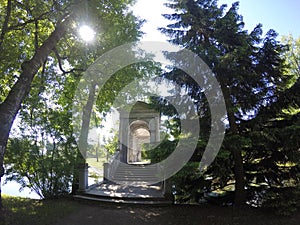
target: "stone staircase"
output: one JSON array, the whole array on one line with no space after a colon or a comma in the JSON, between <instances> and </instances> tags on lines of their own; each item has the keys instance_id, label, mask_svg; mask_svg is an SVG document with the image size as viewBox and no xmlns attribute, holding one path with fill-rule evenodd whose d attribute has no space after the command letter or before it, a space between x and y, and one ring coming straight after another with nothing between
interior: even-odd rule
<instances>
[{"instance_id":1,"label":"stone staircase","mask_svg":"<svg viewBox=\"0 0 300 225\"><path fill-rule=\"evenodd\" d=\"M136 185L138 186L142 184L156 184L160 182L161 172L160 168L157 167L157 165L132 164L118 163L118 165L112 168L109 175L108 180L109 180L116 183L123 184L127 184L135 186Z\"/></svg>"},{"instance_id":2,"label":"stone staircase","mask_svg":"<svg viewBox=\"0 0 300 225\"><path fill-rule=\"evenodd\" d=\"M109 175L103 182L89 187L84 193L73 196L77 199L82 200L106 202L117 203L139 204L166 205L173 204L172 200L166 198L164 194L164 182L160 182L159 177L162 171L155 165L146 165L138 163L134 165L121 163L118 161L110 163Z\"/></svg>"},{"instance_id":3,"label":"stone staircase","mask_svg":"<svg viewBox=\"0 0 300 225\"><path fill-rule=\"evenodd\" d=\"M101 183L89 186L85 191L74 196L77 200L98 201L103 202L137 204L149 204L168 205L173 203L173 200L165 196L165 183L161 177L163 173L163 170L155 164L146 164L143 162L139 162L132 164L120 163L120 154L115 154L114 158L106 166L104 169L105 180Z\"/></svg>"},{"instance_id":4,"label":"stone staircase","mask_svg":"<svg viewBox=\"0 0 300 225\"><path fill-rule=\"evenodd\" d=\"M109 181L105 181L102 183L96 184L90 187L83 193L75 195L74 197L79 200L96 201L106 203L115 203L120 204L118 203L133 204L141 204L146 205L144 204L157 205L169 205L173 203L173 201L169 199L165 198L164 193L160 185L148 185L130 186L119 184L113 183Z\"/></svg>"}]
</instances>

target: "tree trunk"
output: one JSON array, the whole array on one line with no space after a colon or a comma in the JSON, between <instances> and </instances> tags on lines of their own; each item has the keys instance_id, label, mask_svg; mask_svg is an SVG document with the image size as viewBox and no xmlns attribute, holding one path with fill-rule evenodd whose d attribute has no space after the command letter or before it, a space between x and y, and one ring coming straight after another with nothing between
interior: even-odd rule
<instances>
[{"instance_id":1,"label":"tree trunk","mask_svg":"<svg viewBox=\"0 0 300 225\"><path fill-rule=\"evenodd\" d=\"M245 204L246 199L245 184L245 176L244 171L243 160L241 151L240 146L239 146L235 143L234 145L230 146L230 149L232 153L234 161L234 165L235 185L235 196L234 201L236 206L239 206ZM228 119L230 127L230 133L233 135L238 135L238 130L232 104L231 102L229 89L226 87L222 90L224 95L227 111Z\"/></svg>"},{"instance_id":2,"label":"tree trunk","mask_svg":"<svg viewBox=\"0 0 300 225\"><path fill-rule=\"evenodd\" d=\"M89 93L87 101L83 108L82 118L82 122L81 126L80 135L78 143L79 143L79 148L84 158L86 158L86 153L88 142L89 124L90 126L91 115L94 103L96 90L96 84L92 83L90 87L89 88Z\"/></svg>"},{"instance_id":3,"label":"tree trunk","mask_svg":"<svg viewBox=\"0 0 300 225\"><path fill-rule=\"evenodd\" d=\"M14 85L6 98L3 103L0 104L0 180L4 174L3 161L6 147L10 131L15 118L21 106L22 101L23 101L30 91L32 81L35 75L43 64L47 59L52 50L63 36L64 36L67 30L69 24L71 20L71 16L68 16L62 23L58 24L55 30L51 34L48 38L40 47L29 61L22 63L22 72L18 80ZM0 207L2 207L1 200L1 187L0 190Z\"/></svg>"},{"instance_id":4,"label":"tree trunk","mask_svg":"<svg viewBox=\"0 0 300 225\"><path fill-rule=\"evenodd\" d=\"M1 178L3 177L4 173L4 169L3 165L4 164L0 165L0 214L1 212L1 208L3 207L1 193L2 192L1 189ZM4 155L5 151L6 145L0 144L0 162L3 162Z\"/></svg>"},{"instance_id":5,"label":"tree trunk","mask_svg":"<svg viewBox=\"0 0 300 225\"><path fill-rule=\"evenodd\" d=\"M79 183L84 183L85 177L86 175L83 173L79 173L79 170L81 170L85 169L86 165L86 159L87 155L86 154L87 150L88 142L89 127L91 119L91 115L94 103L96 91L96 85L97 84L93 83L89 87L89 93L88 97L87 102L83 107L82 120L80 134L78 142L79 151L78 151L76 159L77 168L75 168L74 174L74 178L72 188L72 193L74 194L78 190L83 191L85 187L80 187Z\"/></svg>"},{"instance_id":6,"label":"tree trunk","mask_svg":"<svg viewBox=\"0 0 300 225\"><path fill-rule=\"evenodd\" d=\"M235 184L235 196L234 201L236 206L240 206L245 204L246 200L245 183L245 176L244 172L243 161L241 151L239 148L239 146L234 146L233 145L232 150L234 160L234 164Z\"/></svg>"}]
</instances>

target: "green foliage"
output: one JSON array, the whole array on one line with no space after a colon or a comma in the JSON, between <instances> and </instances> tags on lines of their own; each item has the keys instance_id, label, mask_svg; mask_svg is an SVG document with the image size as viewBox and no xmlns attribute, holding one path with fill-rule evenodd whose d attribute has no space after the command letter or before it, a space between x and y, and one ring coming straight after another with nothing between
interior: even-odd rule
<instances>
[{"instance_id":1,"label":"green foliage","mask_svg":"<svg viewBox=\"0 0 300 225\"><path fill-rule=\"evenodd\" d=\"M45 64L52 65L55 69L53 76L57 81L64 80L70 85L63 88L66 96L71 97L74 92L74 85L81 73L103 53L115 47L128 42L136 41L141 35L139 29L142 23L128 10L128 6L134 2L130 0L118 1L67 1L53 2L32 0L24 2L12 1L10 9L0 11L0 20L3 24L0 45L0 55L1 63L0 70L1 74L0 81L0 102L4 101L13 85L17 81L22 70L21 65L32 57L35 52L43 43L64 16L74 14L74 20L66 35L59 42ZM83 24L88 24L94 29L97 35L94 42L89 44L85 43L78 35L78 29ZM1 1L0 5L2 9L6 9L7 1ZM44 81L42 86L48 83ZM7 25L5 22L7 17Z\"/></svg>"},{"instance_id":2,"label":"green foliage","mask_svg":"<svg viewBox=\"0 0 300 225\"><path fill-rule=\"evenodd\" d=\"M150 88L148 84L149 80L155 76L160 73L160 65L152 62L140 62L123 68L112 75L104 85L98 95L96 102L96 107L99 112L105 112L105 113L111 109L113 103L115 104L114 107L125 108L128 104L133 103L142 98L144 94L150 92ZM115 99L118 97L120 99Z\"/></svg>"},{"instance_id":3,"label":"green foliage","mask_svg":"<svg viewBox=\"0 0 300 225\"><path fill-rule=\"evenodd\" d=\"M253 199L257 197L263 201L258 201L258 205L271 209L281 214L291 214L299 205L295 200L298 194L300 165L299 140L300 128L299 124L300 120L299 108L300 102L299 91L299 78L295 82L290 80L278 95L276 102L267 107L263 108L255 119L244 124L244 136L250 139L251 143L248 148L244 148L245 152L245 167L250 193L255 193ZM290 78L298 75L289 74Z\"/></svg>"},{"instance_id":4,"label":"green foliage","mask_svg":"<svg viewBox=\"0 0 300 225\"><path fill-rule=\"evenodd\" d=\"M75 165L75 157L77 153L77 145L74 138L71 124L72 120L72 115L70 110L71 104L71 100L66 98L62 101L60 90L65 84L65 79L56 79L54 64L48 62L35 78L33 82L30 94L24 102L20 111L18 119L20 120L17 126L8 145L8 150L5 157L7 180L14 180L20 183L22 188L29 187L34 191L42 198L51 198L70 193L72 184Z\"/></svg>"},{"instance_id":5,"label":"green foliage","mask_svg":"<svg viewBox=\"0 0 300 225\"><path fill-rule=\"evenodd\" d=\"M270 115L270 110L268 110L268 120L257 122L262 117L266 115L260 114L254 122L257 125L252 125L253 128L244 134L246 136L251 139L251 146L244 148L245 152L245 164L246 174L250 192L254 191L259 193L266 192L268 201L271 205L272 197L276 198L277 204L280 200L284 201L280 204L289 204L287 196L285 194L286 192L281 192L280 190L291 189L299 184L299 174L300 170L299 161L300 157L299 150L299 114L292 116L285 116L278 120ZM272 189L279 191L274 194ZM285 202L284 198L287 198Z\"/></svg>"},{"instance_id":6,"label":"green foliage","mask_svg":"<svg viewBox=\"0 0 300 225\"><path fill-rule=\"evenodd\" d=\"M119 141L118 134L119 133L115 133L113 137L106 141L106 143L104 147L109 155L110 156L112 156L118 148Z\"/></svg>"},{"instance_id":7,"label":"green foliage","mask_svg":"<svg viewBox=\"0 0 300 225\"><path fill-rule=\"evenodd\" d=\"M14 180L18 182L22 188L28 187L42 198L52 198L69 194L71 190L72 178L74 170L75 157L74 156L74 147L67 143L49 143L45 144L41 141L39 142L33 139L23 137L22 139L15 138L10 140L8 147L8 151L5 158L7 181Z\"/></svg>"},{"instance_id":8,"label":"green foliage","mask_svg":"<svg viewBox=\"0 0 300 225\"><path fill-rule=\"evenodd\" d=\"M175 201L178 203L197 202L200 195L203 194L203 190L205 187L208 191L210 188L210 181L205 181L203 175L200 174L199 167L199 162L188 162L180 171L170 178L170 182L173 187L173 193L175 196ZM160 145L151 150L147 152L147 156L151 161L151 163L157 163L162 161L166 159L175 149L178 143L178 139L171 141L165 138L160 144Z\"/></svg>"},{"instance_id":9,"label":"green foliage","mask_svg":"<svg viewBox=\"0 0 300 225\"><path fill-rule=\"evenodd\" d=\"M188 1L171 1L169 7L174 8L177 13L164 15L171 23L165 28L161 28L161 31L169 37L171 42L186 48L200 56L215 74L222 88L226 102L227 110L235 113L236 120L240 119L243 115L247 115L249 110L255 110L260 107L265 103L265 98L271 98L276 91L276 87L282 83L283 61L279 55L286 49L276 40L277 36L276 32L271 30L262 38L262 30L260 24L250 33L243 29L244 24L241 17L238 13L238 3L234 3L227 11L225 6L218 7L217 1L210 0ZM165 74L165 77L174 81L181 86L186 89L189 95L194 98L198 105L199 110L203 111L209 113L205 105L205 98L203 95L203 87L199 87L191 78L181 71L175 69L171 72ZM228 91L224 91L227 86ZM226 94L229 90L228 97Z\"/></svg>"},{"instance_id":10,"label":"green foliage","mask_svg":"<svg viewBox=\"0 0 300 225\"><path fill-rule=\"evenodd\" d=\"M29 187L43 198L51 198L70 192L72 183L75 178L78 150L77 144L74 138L72 120L72 110L74 94L79 81L83 73L100 55L113 48L122 44L138 40L142 34L139 30L142 23L129 11L128 6L134 2L130 0L114 1L39 1L31 0L29 1L0 1L0 20L1 24L0 45L0 57L1 61L0 70L0 104L9 96L9 92L18 80L23 69L22 65L31 59L38 49L66 16L71 15L73 20L66 34L55 47L35 76L31 86L30 94L23 102L18 117L18 126L11 134L5 158L7 179L19 182L22 187ZM98 115L109 110L112 100L128 82L145 74L147 65L141 65L140 67L134 66L126 68L113 77L111 81L97 98L102 100L97 102ZM87 24L95 30L96 37L93 43L85 43L78 35L78 29L83 24ZM101 118L96 118L95 126L100 126ZM112 94L112 90L116 90L116 94Z\"/></svg>"},{"instance_id":11,"label":"green foliage","mask_svg":"<svg viewBox=\"0 0 300 225\"><path fill-rule=\"evenodd\" d=\"M189 162L177 173L171 179L171 181L173 185L173 194L175 195L175 199L176 203L198 203L199 199L204 195L205 190L209 190L209 185L210 187L209 181L206 181L203 176L200 172L198 168L199 168L199 163L195 162Z\"/></svg>"},{"instance_id":12,"label":"green foliage","mask_svg":"<svg viewBox=\"0 0 300 225\"><path fill-rule=\"evenodd\" d=\"M15 1L11 1L11 5L10 10L7 6L7 1L1 1L0 4L2 9L0 15L0 20L2 25L1 30L2 34L0 40L0 57L1 61L0 70L0 103L4 100L13 84L14 84L19 77L22 69L21 64L30 59L38 48L54 29L55 25L64 13L64 5L52 5L47 1L37 3L37 1L29 1L23 2ZM66 1L62 4L68 5L70 1ZM5 24L6 18L7 20L7 24Z\"/></svg>"},{"instance_id":13,"label":"green foliage","mask_svg":"<svg viewBox=\"0 0 300 225\"><path fill-rule=\"evenodd\" d=\"M163 140L158 146L153 149L149 150L147 155L151 160L152 163L157 163L162 161L166 159L175 149L177 144L177 140L173 141L167 140Z\"/></svg>"},{"instance_id":14,"label":"green foliage","mask_svg":"<svg viewBox=\"0 0 300 225\"><path fill-rule=\"evenodd\" d=\"M300 173L300 110L299 79L300 41L289 36L283 38L281 44L277 39L277 33L271 29L262 37L262 25L258 25L250 32L244 30L242 16L238 14L238 2L227 9L224 5L219 7L215 0L188 0L180 1L173 0L166 4L177 12L164 16L171 21L169 25L160 30L170 38L170 42L193 51L204 60L214 73L222 88L226 102L229 124L223 145L215 160L202 176L197 170L199 161L204 151L210 132L210 110L202 87L198 86L187 74L175 68L162 75L181 86L196 104L201 126L197 148L190 162L172 178L179 203L195 201L206 190L224 189L234 182L234 160L231 153L235 150L239 150L243 158L247 188L251 202L260 197L262 206L280 211L284 208L283 214L292 213L298 205ZM65 14L75 14L73 23L39 70L32 83L29 96L24 100L18 117L19 127L12 132L5 158L8 180L16 180L24 187L29 187L43 198L50 198L69 193L75 176L78 150L73 133L72 112L74 93L83 73L99 56L118 45L138 40L141 36L140 27L143 23L132 15L127 6L134 2L130 0L114 1L36 1L0 1L0 22L1 26L0 39L0 104L6 99L11 89L18 79L23 69L21 65L32 57L57 26ZM130 103L147 91L144 84L134 87L134 91L129 94L124 88L128 84L141 78L147 78L162 72L158 65L153 63L141 63L136 65L131 65L119 71L110 78L96 98L95 117L91 121L92 126L98 127L117 96L122 96ZM157 163L167 158L175 149L180 137L180 121L176 111L167 100L154 97L150 100L162 114L168 116L165 126L165 140L158 146L143 156L151 159L151 163ZM84 43L78 36L77 29L84 23L90 24L97 33L94 43ZM116 134L105 147L111 155L118 148L118 139Z\"/></svg>"},{"instance_id":15,"label":"green foliage","mask_svg":"<svg viewBox=\"0 0 300 225\"><path fill-rule=\"evenodd\" d=\"M276 102L269 106L262 109L254 120L244 123L244 132L243 136L251 139L251 144L245 149L245 160L248 173L247 175L249 183L253 182L256 186L262 184L268 187L291 187L299 183L299 164L300 154L298 150L300 146L299 141L300 128L299 123L299 107L300 103L299 88L299 79L291 85L291 83L287 83L282 92L279 93Z\"/></svg>"},{"instance_id":16,"label":"green foliage","mask_svg":"<svg viewBox=\"0 0 300 225\"><path fill-rule=\"evenodd\" d=\"M291 35L287 36L283 36L282 38L282 42L288 46L288 51L284 52L283 56L282 57L284 58L288 68L285 74L286 78L288 81L288 83L285 88L289 88L299 79L300 75L300 36L298 39L294 39Z\"/></svg>"},{"instance_id":17,"label":"green foliage","mask_svg":"<svg viewBox=\"0 0 300 225\"><path fill-rule=\"evenodd\" d=\"M266 209L271 210L277 214L280 215L286 216L290 216L296 213L300 207L300 190L299 185L297 186L292 188L272 189L267 192L265 196L263 196L263 200L262 207Z\"/></svg>"},{"instance_id":18,"label":"green foliage","mask_svg":"<svg viewBox=\"0 0 300 225\"><path fill-rule=\"evenodd\" d=\"M226 104L229 124L223 145L215 160L205 173L205 176L210 177L212 189L224 188L233 183L236 177L234 166L238 164L232 153L237 152L241 155L244 168L237 168L241 175L245 169L246 187L250 193L258 186L262 190L267 191L272 187L282 187L293 186L299 182L299 122L299 41L286 36L281 44L277 39L277 33L273 30L268 31L265 36L262 36L262 24L257 25L251 33L244 29L244 24L242 16L238 14L238 3L233 3L228 9L226 5L219 6L215 0L180 1L172 0L166 5L175 10L175 13L164 15L171 23L160 30L169 37L169 41L192 51L202 58L214 73L219 82L222 89ZM199 87L193 79L183 72L175 68L171 72L165 73L164 77L177 83L192 97L197 106L200 124L204 124L199 140L199 145L192 159L194 161L199 161L204 150L206 141L210 131L210 113L206 98L203 91L203 87Z\"/></svg>"}]
</instances>

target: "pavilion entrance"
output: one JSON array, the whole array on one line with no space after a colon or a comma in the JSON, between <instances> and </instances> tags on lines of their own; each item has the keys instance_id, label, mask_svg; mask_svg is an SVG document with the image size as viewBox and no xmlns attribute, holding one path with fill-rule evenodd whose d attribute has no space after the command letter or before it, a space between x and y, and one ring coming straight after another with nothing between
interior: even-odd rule
<instances>
[{"instance_id":1,"label":"pavilion entrance","mask_svg":"<svg viewBox=\"0 0 300 225\"><path fill-rule=\"evenodd\" d=\"M156 143L160 142L160 133L159 129L160 125L160 116L158 112L152 108L145 102L138 101L131 109L129 112L123 109L119 109L120 116L119 133L119 139L120 161L127 164L149 164L150 162L147 158L147 151L154 147Z\"/></svg>"},{"instance_id":2,"label":"pavilion entrance","mask_svg":"<svg viewBox=\"0 0 300 225\"><path fill-rule=\"evenodd\" d=\"M129 164L133 164L146 163L151 161L147 161L147 152L150 142L150 132L148 124L144 121L140 120L136 120L130 124L129 131L129 143L127 155L127 163Z\"/></svg>"},{"instance_id":3,"label":"pavilion entrance","mask_svg":"<svg viewBox=\"0 0 300 225\"><path fill-rule=\"evenodd\" d=\"M161 177L163 173L163 169L159 165L152 163L147 157L147 153L158 145L160 140L160 114L145 102L138 101L130 110L119 109L120 116L119 131L119 144L114 156L110 162L104 164L104 175L105 179L101 183L93 185L83 189L83 194L75 196L78 198L105 201L150 204L168 204L172 203L171 197L171 188L167 181Z\"/></svg>"}]
</instances>

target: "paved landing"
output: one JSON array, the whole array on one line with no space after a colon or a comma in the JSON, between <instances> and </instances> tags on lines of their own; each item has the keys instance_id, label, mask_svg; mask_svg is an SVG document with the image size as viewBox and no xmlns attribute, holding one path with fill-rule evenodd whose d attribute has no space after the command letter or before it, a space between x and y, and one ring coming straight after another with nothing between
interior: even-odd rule
<instances>
[{"instance_id":1,"label":"paved landing","mask_svg":"<svg viewBox=\"0 0 300 225\"><path fill-rule=\"evenodd\" d=\"M100 196L112 197L127 198L163 198L163 191L160 185L152 185L150 186L141 184L136 186L132 186L124 184L117 184L109 182L105 182L98 185L94 186L86 192L86 194Z\"/></svg>"},{"instance_id":2,"label":"paved landing","mask_svg":"<svg viewBox=\"0 0 300 225\"><path fill-rule=\"evenodd\" d=\"M80 199L91 201L109 202L118 203L140 204L163 205L167 204L168 205L172 204L172 201L165 198L161 185L151 185L141 184L133 186L122 184L117 184L107 181L96 185L94 185L91 187L84 193L74 196L75 198Z\"/></svg>"}]
</instances>

